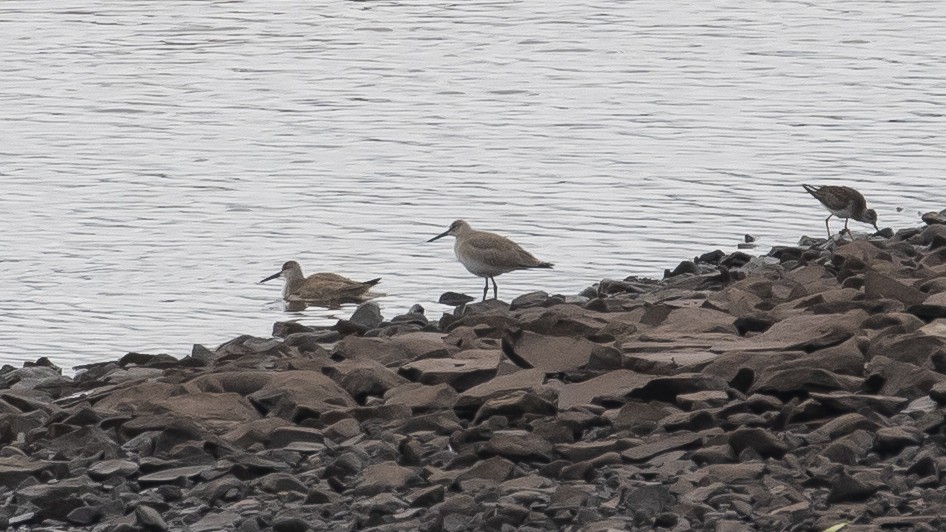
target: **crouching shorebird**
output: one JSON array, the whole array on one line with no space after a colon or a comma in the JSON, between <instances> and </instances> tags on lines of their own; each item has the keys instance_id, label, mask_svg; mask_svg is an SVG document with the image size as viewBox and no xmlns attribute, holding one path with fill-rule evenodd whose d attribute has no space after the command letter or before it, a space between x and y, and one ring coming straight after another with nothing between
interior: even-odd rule
<instances>
[{"instance_id":1,"label":"crouching shorebird","mask_svg":"<svg viewBox=\"0 0 946 532\"><path fill-rule=\"evenodd\" d=\"M828 238L832 238L828 222L833 215L845 219L844 231L848 231L848 223L849 219L873 225L875 230L879 231L877 224L877 214L875 210L867 208L866 200L861 193L852 188L844 186L822 186L802 185L805 190L819 201L831 213L825 221Z\"/></svg>"},{"instance_id":2,"label":"crouching shorebird","mask_svg":"<svg viewBox=\"0 0 946 532\"><path fill-rule=\"evenodd\" d=\"M280 277L285 277L285 282L282 294L285 301L301 301L327 304L332 306L344 303L359 303L374 297L368 293L370 288L380 282L380 278L359 282L334 273L318 273L305 277L300 266L297 261L287 261L280 271L260 281L262 283Z\"/></svg>"},{"instance_id":3,"label":"crouching shorebird","mask_svg":"<svg viewBox=\"0 0 946 532\"><path fill-rule=\"evenodd\" d=\"M475 230L464 220L455 220L446 231L427 241L432 242L446 236L455 236L454 248L457 258L470 273L485 278L483 297L484 302L488 292L490 279L493 283L494 299L498 299L498 289L494 277L504 273L522 269L541 268L552 268L553 264L541 261L514 242L503 236L488 232Z\"/></svg>"}]
</instances>

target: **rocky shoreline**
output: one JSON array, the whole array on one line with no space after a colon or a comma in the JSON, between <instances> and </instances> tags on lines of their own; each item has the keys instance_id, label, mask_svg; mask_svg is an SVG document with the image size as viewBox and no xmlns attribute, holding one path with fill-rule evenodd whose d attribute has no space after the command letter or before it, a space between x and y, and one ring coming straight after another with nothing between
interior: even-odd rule
<instances>
[{"instance_id":1,"label":"rocky shoreline","mask_svg":"<svg viewBox=\"0 0 946 532\"><path fill-rule=\"evenodd\" d=\"M71 379L47 360L0 370L0 525L13 530L222 530L291 532L309 530L583 530L823 530L847 522L846 530L941 530L946 528L946 488L941 484L946 429L946 225L931 225L850 241L807 240L760 255L714 252L682 263L661 281L634 278L602 281L576 297L529 293L510 302L459 303L455 312L432 321L420 307L386 321L372 302L332 327L311 328L292 322L275 323L273 338L238 337L213 350L197 345L188 358L130 353L117 361L85 366Z\"/></svg>"}]
</instances>

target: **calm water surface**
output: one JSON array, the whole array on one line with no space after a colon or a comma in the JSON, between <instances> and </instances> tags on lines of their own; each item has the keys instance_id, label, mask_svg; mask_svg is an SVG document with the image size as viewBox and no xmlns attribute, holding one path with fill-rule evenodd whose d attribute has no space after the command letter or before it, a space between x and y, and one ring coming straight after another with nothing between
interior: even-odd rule
<instances>
[{"instance_id":1,"label":"calm water surface","mask_svg":"<svg viewBox=\"0 0 946 532\"><path fill-rule=\"evenodd\" d=\"M940 0L892 1L573 1L519 2L245 1L83 2L55 0L2 1L0 17L0 362L16 364L45 355L64 367L113 359L132 350L185 356L194 342L215 345L243 332L268 337L273 322L294 318L313 325L349 315L352 308L285 313L278 284L255 284L289 259L298 259L308 272L333 271L359 279L383 276L383 313L390 318L419 301L433 318L445 309L434 302L447 289L479 295L482 284L453 259L451 239L425 244L457 217L513 238L557 269L512 273L499 278L501 298L539 289L572 295L603 277L656 276L682 259L716 248L732 250L746 232L757 236L763 248L823 233L824 212L799 186L802 182L854 184L864 192L886 227L917 224L917 212L946 208L943 173L946 163L946 4Z\"/></svg>"}]
</instances>

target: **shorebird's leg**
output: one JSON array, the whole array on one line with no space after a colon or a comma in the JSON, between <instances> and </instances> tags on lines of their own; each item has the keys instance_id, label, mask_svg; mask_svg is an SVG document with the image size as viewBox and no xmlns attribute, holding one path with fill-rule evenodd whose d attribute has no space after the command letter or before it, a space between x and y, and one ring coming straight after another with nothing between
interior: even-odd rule
<instances>
[{"instance_id":1,"label":"shorebird's leg","mask_svg":"<svg viewBox=\"0 0 946 532\"><path fill-rule=\"evenodd\" d=\"M485 280L485 284L483 293L483 297L482 301L485 301L488 292L489 286L489 277L487 277L483 280Z\"/></svg>"},{"instance_id":2,"label":"shorebird's leg","mask_svg":"<svg viewBox=\"0 0 946 532\"><path fill-rule=\"evenodd\" d=\"M828 222L833 215L833 213L831 213L826 219L825 221L828 238L830 241L831 236L830 229Z\"/></svg>"},{"instance_id":3,"label":"shorebird's leg","mask_svg":"<svg viewBox=\"0 0 946 532\"><path fill-rule=\"evenodd\" d=\"M498 299L498 289L494 278L492 277L489 278L492 280L493 284L494 299Z\"/></svg>"},{"instance_id":4,"label":"shorebird's leg","mask_svg":"<svg viewBox=\"0 0 946 532\"><path fill-rule=\"evenodd\" d=\"M848 224L849 220L847 217L845 220L844 231L850 234L850 230L848 228Z\"/></svg>"}]
</instances>

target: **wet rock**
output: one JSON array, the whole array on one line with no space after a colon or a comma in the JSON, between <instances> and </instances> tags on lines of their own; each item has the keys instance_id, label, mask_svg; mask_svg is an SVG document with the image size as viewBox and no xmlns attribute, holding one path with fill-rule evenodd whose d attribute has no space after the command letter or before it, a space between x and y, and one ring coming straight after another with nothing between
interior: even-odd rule
<instances>
[{"instance_id":1,"label":"wet rock","mask_svg":"<svg viewBox=\"0 0 946 532\"><path fill-rule=\"evenodd\" d=\"M377 303L369 301L358 306L348 321L362 329L367 330L377 328L383 321L383 317L381 313L380 307Z\"/></svg>"},{"instance_id":2,"label":"wet rock","mask_svg":"<svg viewBox=\"0 0 946 532\"><path fill-rule=\"evenodd\" d=\"M444 305L457 307L465 304L474 301L474 297L464 294L453 292L444 292L439 298L437 302Z\"/></svg>"}]
</instances>

